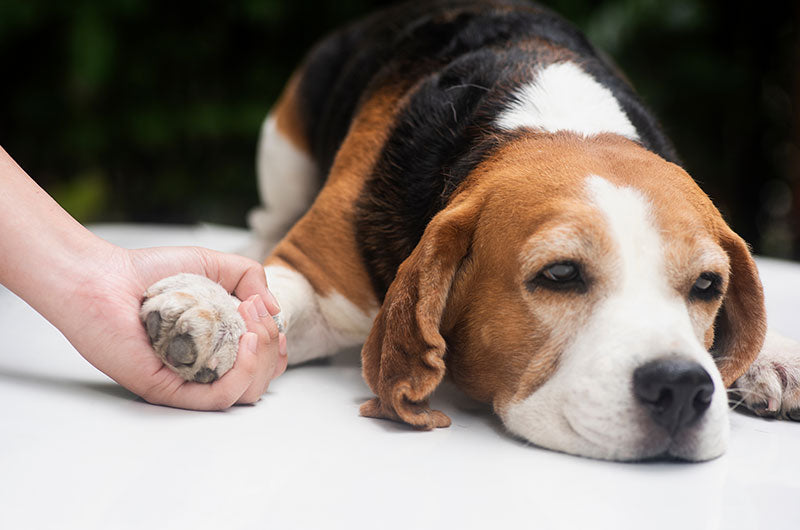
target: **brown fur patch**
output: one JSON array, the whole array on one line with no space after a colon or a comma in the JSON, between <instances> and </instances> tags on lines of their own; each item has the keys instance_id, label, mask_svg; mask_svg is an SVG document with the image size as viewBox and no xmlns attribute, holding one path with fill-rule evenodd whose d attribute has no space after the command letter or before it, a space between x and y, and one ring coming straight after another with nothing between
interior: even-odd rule
<instances>
[{"instance_id":1,"label":"brown fur patch","mask_svg":"<svg viewBox=\"0 0 800 530\"><path fill-rule=\"evenodd\" d=\"M389 87L375 92L363 106L353 122L350 132L339 150L324 187L310 209L295 225L267 259L265 265L278 264L293 268L306 277L317 292L323 295L335 290L365 312L375 309L377 303L355 239L353 203L355 204L362 187L374 164L391 127L393 118L403 92L402 88Z\"/></svg>"},{"instance_id":2,"label":"brown fur patch","mask_svg":"<svg viewBox=\"0 0 800 530\"><path fill-rule=\"evenodd\" d=\"M181 292L175 292L174 295L175 298L182 299L193 302L197 301L195 297L187 293Z\"/></svg>"},{"instance_id":3,"label":"brown fur patch","mask_svg":"<svg viewBox=\"0 0 800 530\"><path fill-rule=\"evenodd\" d=\"M195 317L202 319L212 322L218 321L220 319L219 315L213 313L207 310L201 310L203 309L195 311Z\"/></svg>"}]
</instances>

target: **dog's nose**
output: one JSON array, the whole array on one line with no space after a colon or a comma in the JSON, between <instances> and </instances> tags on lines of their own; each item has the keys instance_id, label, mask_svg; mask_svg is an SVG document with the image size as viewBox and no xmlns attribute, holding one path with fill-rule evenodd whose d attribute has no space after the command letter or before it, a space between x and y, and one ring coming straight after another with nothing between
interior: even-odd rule
<instances>
[{"instance_id":1,"label":"dog's nose","mask_svg":"<svg viewBox=\"0 0 800 530\"><path fill-rule=\"evenodd\" d=\"M700 417L709 408L714 390L714 383L705 369L699 364L692 361L667 358L651 361L637 368L633 375L633 387L635 396L650 413L654 421L665 428L671 433Z\"/></svg>"}]
</instances>

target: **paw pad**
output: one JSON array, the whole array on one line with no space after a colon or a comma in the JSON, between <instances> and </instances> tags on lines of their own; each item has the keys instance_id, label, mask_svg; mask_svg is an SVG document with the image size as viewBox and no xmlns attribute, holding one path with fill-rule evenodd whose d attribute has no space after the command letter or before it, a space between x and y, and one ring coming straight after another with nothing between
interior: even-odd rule
<instances>
[{"instance_id":1,"label":"paw pad","mask_svg":"<svg viewBox=\"0 0 800 530\"><path fill-rule=\"evenodd\" d=\"M241 335L245 333L246 327L244 321L237 311L239 301L228 293L219 285L202 276L187 274L181 274L160 280L147 290L139 315L155 352L167 366L187 380L203 383L211 383L223 375L234 363Z\"/></svg>"},{"instance_id":2,"label":"paw pad","mask_svg":"<svg viewBox=\"0 0 800 530\"><path fill-rule=\"evenodd\" d=\"M182 334L173 337L169 342L165 354L167 362L173 366L186 365L190 365L194 363L197 357L197 352L195 351L193 342L190 335L186 334Z\"/></svg>"}]
</instances>

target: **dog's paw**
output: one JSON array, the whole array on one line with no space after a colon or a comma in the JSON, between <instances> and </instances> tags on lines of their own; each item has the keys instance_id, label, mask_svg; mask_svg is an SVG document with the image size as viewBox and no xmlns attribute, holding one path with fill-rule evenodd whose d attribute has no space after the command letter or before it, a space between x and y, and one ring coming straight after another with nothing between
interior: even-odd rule
<instances>
[{"instance_id":1,"label":"dog's paw","mask_svg":"<svg viewBox=\"0 0 800 530\"><path fill-rule=\"evenodd\" d=\"M734 383L733 390L738 396L741 403L758 415L800 421L800 343L793 340L770 333L767 337L763 348L758 357L749 368L747 372Z\"/></svg>"},{"instance_id":2,"label":"dog's paw","mask_svg":"<svg viewBox=\"0 0 800 530\"><path fill-rule=\"evenodd\" d=\"M220 377L233 366L239 346L239 339L246 331L245 322L237 310L239 301L218 284L202 276L191 274L178 274L164 279L152 285L145 293L140 313L140 317L155 352L167 366L187 380L203 383L210 383Z\"/></svg>"}]
</instances>

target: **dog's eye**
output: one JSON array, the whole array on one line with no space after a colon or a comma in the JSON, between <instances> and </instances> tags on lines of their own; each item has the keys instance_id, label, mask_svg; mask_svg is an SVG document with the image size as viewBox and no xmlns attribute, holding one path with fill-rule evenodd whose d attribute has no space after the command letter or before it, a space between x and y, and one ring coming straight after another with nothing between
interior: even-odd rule
<instances>
[{"instance_id":1,"label":"dog's eye","mask_svg":"<svg viewBox=\"0 0 800 530\"><path fill-rule=\"evenodd\" d=\"M542 271L542 275L548 280L556 282L566 282L574 280L579 277L579 273L578 268L575 264L567 262L568 263L558 263L550 266Z\"/></svg>"},{"instance_id":2,"label":"dog's eye","mask_svg":"<svg viewBox=\"0 0 800 530\"><path fill-rule=\"evenodd\" d=\"M693 285L690 292L690 299L696 299L708 301L718 298L721 294L720 288L722 281L721 277L717 274L712 272L702 272Z\"/></svg>"},{"instance_id":3,"label":"dog's eye","mask_svg":"<svg viewBox=\"0 0 800 530\"><path fill-rule=\"evenodd\" d=\"M543 287L552 290L569 290L581 292L585 292L586 286L582 275L580 266L573 262L568 262L564 261L551 264L542 269L535 277L527 282L528 289L532 290L538 287Z\"/></svg>"}]
</instances>

